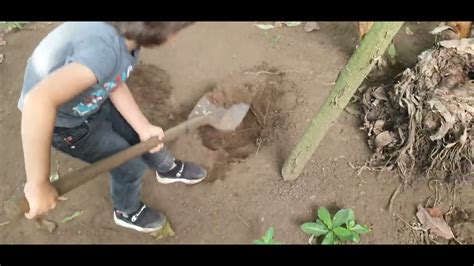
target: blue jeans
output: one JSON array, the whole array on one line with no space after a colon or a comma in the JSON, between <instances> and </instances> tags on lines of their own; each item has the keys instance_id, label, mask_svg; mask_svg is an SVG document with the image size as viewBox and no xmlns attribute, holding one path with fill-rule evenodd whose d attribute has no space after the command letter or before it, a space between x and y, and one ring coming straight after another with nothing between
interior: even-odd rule
<instances>
[{"instance_id":1,"label":"blue jeans","mask_svg":"<svg viewBox=\"0 0 474 266\"><path fill-rule=\"evenodd\" d=\"M129 147L140 142L138 135L134 130L116 109L110 101L106 101L98 112L90 116L84 124L74 128L55 128L53 138L53 147L63 152L88 163L93 163L112 155ZM148 153L127 162L112 170L110 173L111 180L110 185L110 191L113 204L115 209L129 213L137 210L140 204L140 194L142 179L147 166L156 171L162 172L166 172L171 169L175 158L164 148L157 153Z\"/></svg>"}]
</instances>

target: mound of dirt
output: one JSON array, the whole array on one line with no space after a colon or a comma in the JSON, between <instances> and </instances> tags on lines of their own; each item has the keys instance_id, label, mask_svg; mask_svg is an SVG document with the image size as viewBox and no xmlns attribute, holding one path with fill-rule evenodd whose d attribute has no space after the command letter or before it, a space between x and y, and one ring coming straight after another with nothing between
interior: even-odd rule
<instances>
[{"instance_id":1,"label":"mound of dirt","mask_svg":"<svg viewBox=\"0 0 474 266\"><path fill-rule=\"evenodd\" d=\"M436 47L421 54L415 67L404 71L396 84L383 84L371 87L367 89L360 101L364 114L364 127L368 133L368 145L374 152L370 164L375 167L396 166L403 176L415 175L422 173L452 180L464 180L472 176L473 147L474 87L471 74L474 70L474 57L469 53L465 53L455 48Z\"/></svg>"}]
</instances>

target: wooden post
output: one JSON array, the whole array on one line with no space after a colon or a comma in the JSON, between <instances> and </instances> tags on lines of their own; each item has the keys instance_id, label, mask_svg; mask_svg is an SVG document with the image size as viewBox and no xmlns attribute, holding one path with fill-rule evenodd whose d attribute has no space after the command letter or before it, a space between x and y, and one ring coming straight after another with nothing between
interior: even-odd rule
<instances>
[{"instance_id":1,"label":"wooden post","mask_svg":"<svg viewBox=\"0 0 474 266\"><path fill-rule=\"evenodd\" d=\"M337 79L334 87L319 111L313 119L299 142L293 150L283 166L281 173L284 180L294 180L299 176L327 131L330 127L332 122L335 121L350 100L354 93L371 70L377 59L382 57L387 48L398 31L404 22L375 22L372 28L363 39L360 44Z\"/></svg>"}]
</instances>

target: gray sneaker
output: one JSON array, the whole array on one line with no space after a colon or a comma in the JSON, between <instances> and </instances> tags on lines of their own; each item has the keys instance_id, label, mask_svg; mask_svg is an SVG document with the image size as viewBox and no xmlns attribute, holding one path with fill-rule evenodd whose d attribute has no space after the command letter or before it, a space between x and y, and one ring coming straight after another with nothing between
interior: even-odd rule
<instances>
[{"instance_id":1,"label":"gray sneaker","mask_svg":"<svg viewBox=\"0 0 474 266\"><path fill-rule=\"evenodd\" d=\"M148 207L148 206L142 203L141 204L137 211L130 214L125 213L118 210L114 210L114 220L116 224L123 227L132 229L136 230L140 232L148 233L153 232L159 230L163 228L167 221L166 217L161 213Z\"/></svg>"},{"instance_id":2,"label":"gray sneaker","mask_svg":"<svg viewBox=\"0 0 474 266\"><path fill-rule=\"evenodd\" d=\"M176 160L176 165L171 171L164 173L156 172L157 182L164 184L169 184L177 182L181 182L187 184L195 184L200 182L205 179L207 175L207 171L203 168L193 163Z\"/></svg>"}]
</instances>

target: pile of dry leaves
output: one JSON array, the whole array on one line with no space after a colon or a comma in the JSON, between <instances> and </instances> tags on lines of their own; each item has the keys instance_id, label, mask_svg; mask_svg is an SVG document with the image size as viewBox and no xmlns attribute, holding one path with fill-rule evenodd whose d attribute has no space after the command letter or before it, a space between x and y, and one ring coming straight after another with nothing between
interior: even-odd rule
<instances>
[{"instance_id":1,"label":"pile of dry leaves","mask_svg":"<svg viewBox=\"0 0 474 266\"><path fill-rule=\"evenodd\" d=\"M405 70L399 77L396 84L388 85L381 85L368 88L362 96L360 102L363 108L364 126L368 133L368 145L374 152L373 157L370 162L370 167L396 167L404 177L422 173L439 178L447 178L451 180L466 180L472 177L473 168L472 164L474 139L473 127L474 109L474 39L440 41L440 45L421 54L418 62L413 68Z\"/></svg>"}]
</instances>

